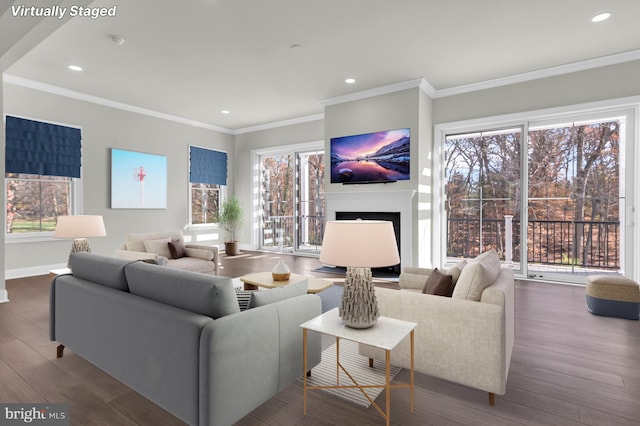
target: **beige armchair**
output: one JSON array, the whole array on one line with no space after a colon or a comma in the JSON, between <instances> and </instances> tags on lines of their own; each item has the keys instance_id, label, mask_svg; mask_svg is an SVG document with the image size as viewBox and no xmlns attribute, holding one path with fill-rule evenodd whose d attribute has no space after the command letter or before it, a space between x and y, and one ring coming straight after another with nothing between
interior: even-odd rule
<instances>
[{"instance_id":1,"label":"beige armchair","mask_svg":"<svg viewBox=\"0 0 640 426\"><path fill-rule=\"evenodd\" d=\"M514 284L513 271L508 268L500 268L498 260L497 276L481 293L479 301L458 298L446 297L421 293L426 281L432 270L424 268L405 268L400 276L400 290L375 288L380 315L414 322L418 324L415 330L415 371L428 375L489 392L489 404L494 405L495 394L504 395L514 341ZM409 341L406 339L391 352L391 365L410 368ZM384 360L384 351L361 344L359 353L370 358L370 366L373 366L373 359ZM463 273L473 262L463 267L457 286L461 285L460 280L478 278L478 273Z\"/></svg>"},{"instance_id":2,"label":"beige armchair","mask_svg":"<svg viewBox=\"0 0 640 426\"><path fill-rule=\"evenodd\" d=\"M219 257L218 248L213 246L194 244L185 244L182 232L178 231L170 231L168 232L146 233L130 233L125 236L125 240L120 249L116 251L115 257L130 260L151 260L161 265L181 269L218 275ZM178 250L177 256L172 255L169 244L173 242L173 248Z\"/></svg>"}]
</instances>

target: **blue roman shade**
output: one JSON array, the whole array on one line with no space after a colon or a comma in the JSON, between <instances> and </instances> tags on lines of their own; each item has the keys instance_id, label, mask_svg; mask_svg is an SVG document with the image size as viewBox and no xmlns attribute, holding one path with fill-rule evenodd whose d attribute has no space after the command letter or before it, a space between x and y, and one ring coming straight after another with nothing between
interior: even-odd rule
<instances>
[{"instance_id":1,"label":"blue roman shade","mask_svg":"<svg viewBox=\"0 0 640 426\"><path fill-rule=\"evenodd\" d=\"M190 149L190 182L193 183L227 185L227 153L191 146Z\"/></svg>"},{"instance_id":2,"label":"blue roman shade","mask_svg":"<svg viewBox=\"0 0 640 426\"><path fill-rule=\"evenodd\" d=\"M59 176L80 178L81 164L81 129L74 128L14 117L6 116L6 144L5 173L12 173Z\"/></svg>"}]
</instances>

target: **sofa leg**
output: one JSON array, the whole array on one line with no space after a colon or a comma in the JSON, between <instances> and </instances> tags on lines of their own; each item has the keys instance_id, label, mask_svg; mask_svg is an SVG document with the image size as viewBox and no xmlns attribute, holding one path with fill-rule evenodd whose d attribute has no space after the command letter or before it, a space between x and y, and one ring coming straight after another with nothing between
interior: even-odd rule
<instances>
[{"instance_id":1,"label":"sofa leg","mask_svg":"<svg viewBox=\"0 0 640 426\"><path fill-rule=\"evenodd\" d=\"M373 358L369 358L369 367L372 368L373 368L374 359Z\"/></svg>"},{"instance_id":2,"label":"sofa leg","mask_svg":"<svg viewBox=\"0 0 640 426\"><path fill-rule=\"evenodd\" d=\"M57 346L56 351L56 358L61 358L63 357L63 353L65 346L61 344Z\"/></svg>"},{"instance_id":3,"label":"sofa leg","mask_svg":"<svg viewBox=\"0 0 640 426\"><path fill-rule=\"evenodd\" d=\"M489 393L489 402L490 406L494 406L495 400L495 394L490 392Z\"/></svg>"}]
</instances>

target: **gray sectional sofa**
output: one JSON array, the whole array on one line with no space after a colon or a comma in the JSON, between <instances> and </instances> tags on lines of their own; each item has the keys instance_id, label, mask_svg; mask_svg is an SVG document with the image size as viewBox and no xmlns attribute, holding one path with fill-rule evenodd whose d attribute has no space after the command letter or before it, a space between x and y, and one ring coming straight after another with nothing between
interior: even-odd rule
<instances>
[{"instance_id":1,"label":"gray sectional sofa","mask_svg":"<svg viewBox=\"0 0 640 426\"><path fill-rule=\"evenodd\" d=\"M86 253L71 255L70 264L73 273L53 278L50 289L50 339L60 343L57 357L62 357L65 346L190 425L231 425L268 400L303 374L302 331L298 325L322 313L319 296L307 294L287 298L269 297L268 304L240 311L231 279ZM319 336L309 336L309 369L320 363L321 351Z\"/></svg>"}]
</instances>

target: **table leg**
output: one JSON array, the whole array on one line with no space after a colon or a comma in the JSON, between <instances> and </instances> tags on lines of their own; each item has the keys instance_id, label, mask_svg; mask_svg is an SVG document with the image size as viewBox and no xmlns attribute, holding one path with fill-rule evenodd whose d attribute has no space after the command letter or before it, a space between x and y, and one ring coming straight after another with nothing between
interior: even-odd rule
<instances>
[{"instance_id":1,"label":"table leg","mask_svg":"<svg viewBox=\"0 0 640 426\"><path fill-rule=\"evenodd\" d=\"M307 415L307 349L308 351L307 344L307 329L303 327L303 415Z\"/></svg>"},{"instance_id":2,"label":"table leg","mask_svg":"<svg viewBox=\"0 0 640 426\"><path fill-rule=\"evenodd\" d=\"M386 425L389 426L390 424L390 392L391 388L390 383L390 355L391 351L386 349L385 354L386 362L385 381L385 385L386 407Z\"/></svg>"},{"instance_id":3,"label":"table leg","mask_svg":"<svg viewBox=\"0 0 640 426\"><path fill-rule=\"evenodd\" d=\"M339 345L340 340L337 336L336 339L336 385L338 386L340 385L339 378L340 374L339 363L340 343Z\"/></svg>"},{"instance_id":4,"label":"table leg","mask_svg":"<svg viewBox=\"0 0 640 426\"><path fill-rule=\"evenodd\" d=\"M244 289L245 291L258 290L258 286L254 285L255 284L250 284L245 282L244 285Z\"/></svg>"},{"instance_id":5,"label":"table leg","mask_svg":"<svg viewBox=\"0 0 640 426\"><path fill-rule=\"evenodd\" d=\"M414 330L412 330L410 334L410 354L411 360L410 381L410 405L411 413L414 414Z\"/></svg>"}]
</instances>

